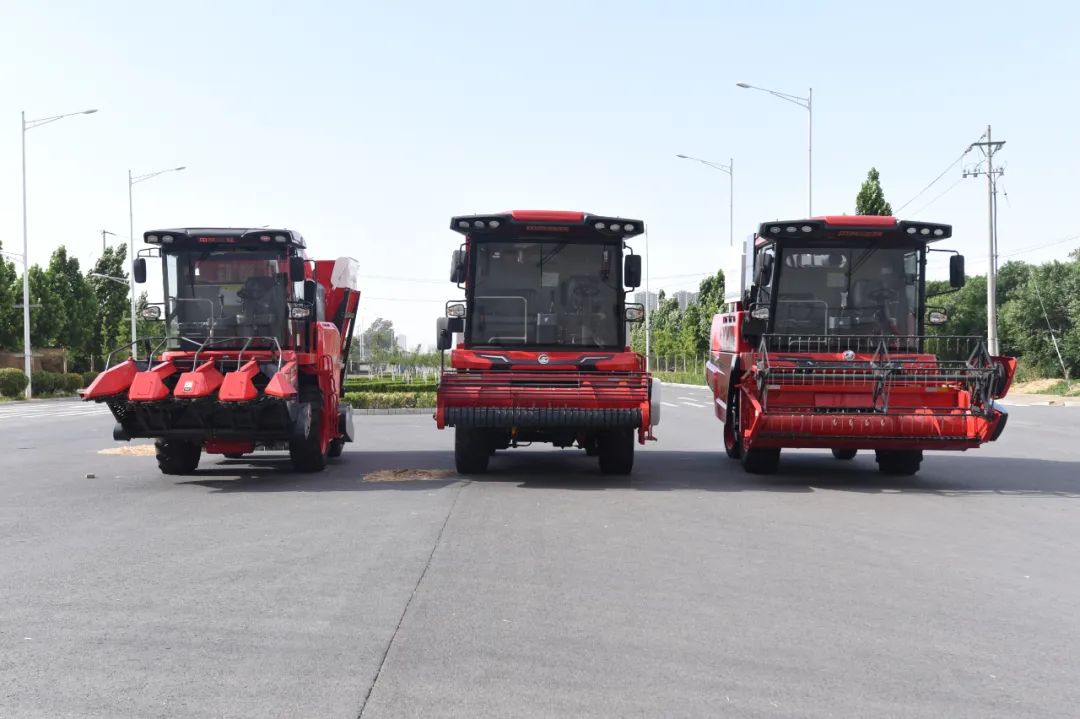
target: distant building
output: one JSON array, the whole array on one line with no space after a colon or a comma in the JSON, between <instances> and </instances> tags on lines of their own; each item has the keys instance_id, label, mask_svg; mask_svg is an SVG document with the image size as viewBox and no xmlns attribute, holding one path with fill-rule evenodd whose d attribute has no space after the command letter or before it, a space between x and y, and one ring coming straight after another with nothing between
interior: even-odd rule
<instances>
[{"instance_id":1,"label":"distant building","mask_svg":"<svg viewBox=\"0 0 1080 719\"><path fill-rule=\"evenodd\" d=\"M395 336L395 343L398 349L402 351L408 351L409 348L405 334L399 334Z\"/></svg>"},{"instance_id":2,"label":"distant building","mask_svg":"<svg viewBox=\"0 0 1080 719\"><path fill-rule=\"evenodd\" d=\"M641 291L634 292L634 302L645 305L648 312L652 312L656 310L658 306L658 298L657 293ZM646 296L648 296L648 300L646 303Z\"/></svg>"},{"instance_id":3,"label":"distant building","mask_svg":"<svg viewBox=\"0 0 1080 719\"><path fill-rule=\"evenodd\" d=\"M685 311L689 305L696 302L698 298L698 293L682 290L672 293L672 297L677 300L680 311Z\"/></svg>"}]
</instances>

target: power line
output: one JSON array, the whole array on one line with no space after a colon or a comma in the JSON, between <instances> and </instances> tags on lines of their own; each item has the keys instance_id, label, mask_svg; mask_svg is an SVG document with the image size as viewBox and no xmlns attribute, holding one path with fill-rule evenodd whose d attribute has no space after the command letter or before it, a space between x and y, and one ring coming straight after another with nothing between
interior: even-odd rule
<instances>
[{"instance_id":1,"label":"power line","mask_svg":"<svg viewBox=\"0 0 1080 719\"><path fill-rule=\"evenodd\" d=\"M894 214L898 214L937 183L951 170L962 161L965 156L970 152L973 146L969 145L965 150L928 184L905 203L895 210Z\"/></svg>"},{"instance_id":2,"label":"power line","mask_svg":"<svg viewBox=\"0 0 1080 719\"><path fill-rule=\"evenodd\" d=\"M957 180L945 190L928 203L924 205L917 211L910 213L911 217L920 214L960 184L964 178L962 177Z\"/></svg>"}]
</instances>

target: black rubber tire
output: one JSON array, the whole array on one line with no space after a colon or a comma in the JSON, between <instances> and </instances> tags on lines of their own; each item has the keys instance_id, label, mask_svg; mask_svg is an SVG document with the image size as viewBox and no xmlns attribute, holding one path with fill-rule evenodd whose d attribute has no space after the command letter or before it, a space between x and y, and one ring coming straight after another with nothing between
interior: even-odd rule
<instances>
[{"instance_id":1,"label":"black rubber tire","mask_svg":"<svg viewBox=\"0 0 1080 719\"><path fill-rule=\"evenodd\" d=\"M243 458L245 455L245 453L235 453L229 452L231 453L224 453L224 457L228 459L232 459L234 460Z\"/></svg>"},{"instance_id":2,"label":"black rubber tire","mask_svg":"<svg viewBox=\"0 0 1080 719\"><path fill-rule=\"evenodd\" d=\"M833 448L831 451L835 459L842 460L852 460L857 454L857 449L845 448Z\"/></svg>"},{"instance_id":3,"label":"black rubber tire","mask_svg":"<svg viewBox=\"0 0 1080 719\"><path fill-rule=\"evenodd\" d=\"M919 471L923 455L922 450L877 450L875 454L879 470L883 474L895 476L910 476L915 474Z\"/></svg>"},{"instance_id":4,"label":"black rubber tire","mask_svg":"<svg viewBox=\"0 0 1080 719\"><path fill-rule=\"evenodd\" d=\"M194 473L199 463L202 449L200 443L180 440L156 440L155 445L157 463L161 472L166 475L188 475Z\"/></svg>"},{"instance_id":5,"label":"black rubber tire","mask_svg":"<svg viewBox=\"0 0 1080 719\"><path fill-rule=\"evenodd\" d=\"M332 458L336 458L340 457L343 451L345 442L343 438L337 438L330 441L327 452L327 457Z\"/></svg>"},{"instance_id":6,"label":"black rubber tire","mask_svg":"<svg viewBox=\"0 0 1080 719\"><path fill-rule=\"evenodd\" d=\"M455 445L454 454L456 471L463 475L476 475L486 473L491 455L491 444L485 432L481 429L458 427L455 430Z\"/></svg>"},{"instance_id":7,"label":"black rubber tire","mask_svg":"<svg viewBox=\"0 0 1080 719\"><path fill-rule=\"evenodd\" d=\"M321 443L321 429L322 393L317 387L307 386L300 389L300 400L311 405L311 425L307 437L302 440L289 440L289 452L293 467L298 472L310 473L323 471L327 462L327 453L322 450Z\"/></svg>"},{"instance_id":8,"label":"black rubber tire","mask_svg":"<svg viewBox=\"0 0 1080 719\"><path fill-rule=\"evenodd\" d=\"M729 405L727 419L723 426L723 439L727 456L732 459L740 459L742 455L742 440L740 433L739 396L742 391L736 388Z\"/></svg>"},{"instance_id":9,"label":"black rubber tire","mask_svg":"<svg viewBox=\"0 0 1080 719\"><path fill-rule=\"evenodd\" d=\"M611 475L625 475L631 473L634 461L635 429L627 428L628 429L609 430L599 434L597 442L599 465L601 473Z\"/></svg>"}]
</instances>

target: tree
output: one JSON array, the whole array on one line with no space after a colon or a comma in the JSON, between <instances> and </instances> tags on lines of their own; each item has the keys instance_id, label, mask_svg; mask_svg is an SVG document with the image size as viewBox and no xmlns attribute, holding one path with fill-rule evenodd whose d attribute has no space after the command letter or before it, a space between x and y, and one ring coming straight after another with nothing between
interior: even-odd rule
<instances>
[{"instance_id":1,"label":"tree","mask_svg":"<svg viewBox=\"0 0 1080 719\"><path fill-rule=\"evenodd\" d=\"M21 303L21 282L13 263L0 254L0 350L14 351L21 345L22 329L22 310L15 305ZM0 250L2 250L2 242L0 242Z\"/></svg>"},{"instance_id":2,"label":"tree","mask_svg":"<svg viewBox=\"0 0 1080 719\"><path fill-rule=\"evenodd\" d=\"M94 327L94 334L90 342L90 353L99 356L106 354L121 344L121 339L130 334L128 317L130 310L128 287L112 279L91 276L87 279L96 300L96 317ZM93 274L127 280L126 262L127 247L123 244L106 248L92 270Z\"/></svg>"},{"instance_id":3,"label":"tree","mask_svg":"<svg viewBox=\"0 0 1080 719\"><path fill-rule=\"evenodd\" d=\"M394 331L392 321L379 317L361 334L363 350L365 357L373 358L378 361L393 354L396 348Z\"/></svg>"},{"instance_id":4,"label":"tree","mask_svg":"<svg viewBox=\"0 0 1080 719\"><path fill-rule=\"evenodd\" d=\"M52 253L45 277L53 305L43 304L42 311L51 315L56 320L48 340L50 345L64 348L76 364L88 357L94 332L97 307L93 290L81 272L78 259L68 255L65 246L61 245Z\"/></svg>"},{"instance_id":5,"label":"tree","mask_svg":"<svg viewBox=\"0 0 1080 719\"><path fill-rule=\"evenodd\" d=\"M63 309L53 290L47 274L39 265L30 266L29 273L31 332L31 346L37 348L50 347L60 328Z\"/></svg>"},{"instance_id":6,"label":"tree","mask_svg":"<svg viewBox=\"0 0 1080 719\"><path fill-rule=\"evenodd\" d=\"M869 171L866 179L862 185L856 199L856 207L855 211L857 215L878 215L887 216L892 215L892 207L885 199L878 170L872 167Z\"/></svg>"}]
</instances>

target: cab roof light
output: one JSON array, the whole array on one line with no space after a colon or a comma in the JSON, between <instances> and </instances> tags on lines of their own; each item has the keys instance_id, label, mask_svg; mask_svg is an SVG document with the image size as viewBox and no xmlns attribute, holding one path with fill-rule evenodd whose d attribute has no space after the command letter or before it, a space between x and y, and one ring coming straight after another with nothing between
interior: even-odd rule
<instances>
[{"instance_id":1,"label":"cab roof light","mask_svg":"<svg viewBox=\"0 0 1080 719\"><path fill-rule=\"evenodd\" d=\"M274 237L274 241L278 243L284 243L287 241L287 237L284 235L275 235Z\"/></svg>"},{"instance_id":2,"label":"cab roof light","mask_svg":"<svg viewBox=\"0 0 1080 719\"><path fill-rule=\"evenodd\" d=\"M159 243L159 236L151 234L145 236L145 242L151 244L155 244Z\"/></svg>"},{"instance_id":3,"label":"cab roof light","mask_svg":"<svg viewBox=\"0 0 1080 719\"><path fill-rule=\"evenodd\" d=\"M173 242L175 238L171 235L167 234L161 236L161 242L168 244Z\"/></svg>"}]
</instances>

